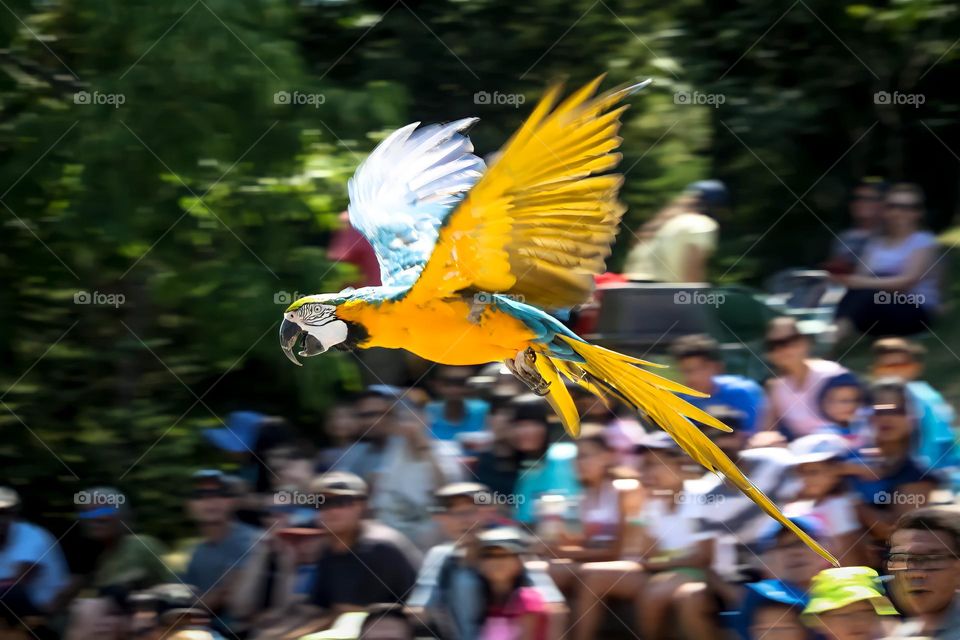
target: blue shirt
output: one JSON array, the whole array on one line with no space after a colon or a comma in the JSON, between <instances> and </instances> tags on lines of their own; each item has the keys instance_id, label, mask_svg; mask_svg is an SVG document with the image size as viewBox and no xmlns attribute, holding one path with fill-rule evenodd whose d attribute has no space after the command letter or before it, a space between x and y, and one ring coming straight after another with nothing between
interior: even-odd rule
<instances>
[{"instance_id":1,"label":"blue shirt","mask_svg":"<svg viewBox=\"0 0 960 640\"><path fill-rule=\"evenodd\" d=\"M580 495L581 491L575 466L577 448L575 444L568 442L559 442L550 445L544 459L534 466L520 469L514 490L516 501L516 519L525 524L533 524L536 518L536 500L544 494L553 494L573 497Z\"/></svg>"},{"instance_id":2,"label":"blue shirt","mask_svg":"<svg viewBox=\"0 0 960 640\"><path fill-rule=\"evenodd\" d=\"M464 415L462 420L458 423L449 422L444 416L444 402L430 402L426 408L427 423L433 437L440 440L454 440L458 434L463 433L483 431L485 427L486 418L489 408L488 402L473 398L464 400Z\"/></svg>"},{"instance_id":3,"label":"blue shirt","mask_svg":"<svg viewBox=\"0 0 960 640\"><path fill-rule=\"evenodd\" d=\"M718 375L713 378L714 388L710 397L704 398L690 396L683 394L677 394L682 398L696 407L708 413L712 413L712 408L719 406L730 408L742 414L744 431L748 433L755 433L759 427L759 421L765 406L765 398L762 388L755 382L742 376L734 375Z\"/></svg>"},{"instance_id":4,"label":"blue shirt","mask_svg":"<svg viewBox=\"0 0 960 640\"><path fill-rule=\"evenodd\" d=\"M10 525L5 545L0 550L0 580L10 579L18 575L22 564L36 565L31 575L21 583L34 606L44 607L66 586L69 576L66 563L57 540L51 534L41 527L23 521L13 521Z\"/></svg>"},{"instance_id":5,"label":"blue shirt","mask_svg":"<svg viewBox=\"0 0 960 640\"><path fill-rule=\"evenodd\" d=\"M920 462L913 458L908 456L899 467L881 478L875 479L852 478L852 486L866 504L883 509L893 504L898 504L903 498L897 496L898 487L925 480L939 485L940 476Z\"/></svg>"},{"instance_id":6,"label":"blue shirt","mask_svg":"<svg viewBox=\"0 0 960 640\"><path fill-rule=\"evenodd\" d=\"M959 462L954 445L956 441L952 428L955 417L953 409L938 392L927 383L922 381L908 382L907 387L913 402L919 428L919 440L915 454L927 465L935 469L957 466Z\"/></svg>"}]
</instances>

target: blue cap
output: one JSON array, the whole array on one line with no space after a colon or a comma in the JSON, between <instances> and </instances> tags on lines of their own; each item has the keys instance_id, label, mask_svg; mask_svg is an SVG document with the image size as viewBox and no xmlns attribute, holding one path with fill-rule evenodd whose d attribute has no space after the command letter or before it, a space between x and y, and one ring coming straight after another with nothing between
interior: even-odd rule
<instances>
[{"instance_id":1,"label":"blue cap","mask_svg":"<svg viewBox=\"0 0 960 640\"><path fill-rule=\"evenodd\" d=\"M729 198L727 189L723 182L713 179L708 180L703 180L692 183L686 187L685 192L698 195L703 203L710 208L717 208L727 206Z\"/></svg>"},{"instance_id":2,"label":"blue cap","mask_svg":"<svg viewBox=\"0 0 960 640\"><path fill-rule=\"evenodd\" d=\"M808 535L816 540L822 539L824 534L824 527L820 520L812 516L794 516L787 519ZM786 531L786 528L778 522L772 522L770 526L759 536L757 546L760 551L767 551L775 546L777 538L781 532Z\"/></svg>"},{"instance_id":3,"label":"blue cap","mask_svg":"<svg viewBox=\"0 0 960 640\"><path fill-rule=\"evenodd\" d=\"M214 446L224 451L238 453L252 451L256 443L262 422L267 417L259 412L247 411L231 412L227 417L225 427L208 429L204 430L203 435Z\"/></svg>"},{"instance_id":4,"label":"blue cap","mask_svg":"<svg viewBox=\"0 0 960 640\"><path fill-rule=\"evenodd\" d=\"M78 511L77 516L78 519L94 519L112 517L118 515L120 510L118 506L110 505L107 505L87 510L82 510Z\"/></svg>"},{"instance_id":5,"label":"blue cap","mask_svg":"<svg viewBox=\"0 0 960 640\"><path fill-rule=\"evenodd\" d=\"M761 598L766 600L793 607L804 608L807 603L807 598L803 591L799 592L783 581L772 579L747 584L746 587ZM760 603L754 602L755 606Z\"/></svg>"}]
</instances>

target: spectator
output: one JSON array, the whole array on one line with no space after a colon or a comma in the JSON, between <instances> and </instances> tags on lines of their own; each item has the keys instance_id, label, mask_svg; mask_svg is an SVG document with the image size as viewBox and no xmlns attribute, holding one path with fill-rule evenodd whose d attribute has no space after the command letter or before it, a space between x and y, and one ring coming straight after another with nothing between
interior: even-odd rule
<instances>
[{"instance_id":1,"label":"spectator","mask_svg":"<svg viewBox=\"0 0 960 640\"><path fill-rule=\"evenodd\" d=\"M803 612L803 622L813 630L829 640L868 640L888 636L879 616L894 616L898 613L883 592L878 573L869 567L852 566L824 569L814 577L810 591L810 600Z\"/></svg>"},{"instance_id":2,"label":"spectator","mask_svg":"<svg viewBox=\"0 0 960 640\"><path fill-rule=\"evenodd\" d=\"M821 390L827 380L847 370L836 362L811 358L809 338L800 332L795 319L787 316L772 319L766 331L766 347L767 356L776 371L776 376L768 382L768 399L766 423L766 429L778 429L789 439L810 434L830 426L830 422L821 415L818 409L818 401Z\"/></svg>"},{"instance_id":3,"label":"spectator","mask_svg":"<svg viewBox=\"0 0 960 640\"><path fill-rule=\"evenodd\" d=\"M264 494L271 493L278 478L274 472L266 463L269 451L289 441L290 431L285 419L269 416L253 411L237 411L229 414L222 427L203 430L203 435L212 445L228 454L232 460L241 464L237 474L255 493Z\"/></svg>"},{"instance_id":4,"label":"spectator","mask_svg":"<svg viewBox=\"0 0 960 640\"><path fill-rule=\"evenodd\" d=\"M885 183L877 178L866 178L857 185L852 194L850 204L851 228L841 232L836 238L832 248L830 257L825 268L832 273L847 274L853 273L864 260L866 248L869 242L882 233L883 225L884 201L886 189Z\"/></svg>"},{"instance_id":5,"label":"spectator","mask_svg":"<svg viewBox=\"0 0 960 640\"><path fill-rule=\"evenodd\" d=\"M712 415L722 408L731 409L743 415L739 426L749 433L755 433L760 427L760 419L765 409L765 400L762 388L751 380L742 376L724 374L724 366L718 343L707 335L690 335L679 338L672 345L671 354L676 361L682 383L690 389L709 395L705 397L681 395L683 399Z\"/></svg>"},{"instance_id":6,"label":"spectator","mask_svg":"<svg viewBox=\"0 0 960 640\"><path fill-rule=\"evenodd\" d=\"M523 554L527 551L523 533L515 528L503 527L485 531L478 536L479 555L478 570L481 577L486 604L477 640L498 640L504 638L523 640L546 640L549 626L549 620L545 603L538 590L525 584Z\"/></svg>"},{"instance_id":7,"label":"spectator","mask_svg":"<svg viewBox=\"0 0 960 640\"><path fill-rule=\"evenodd\" d=\"M897 377L905 379L918 422L919 432L916 455L927 465L935 469L960 466L955 446L956 440L953 428L956 415L950 404L928 383L920 379L923 373L923 358L925 351L920 344L901 338L885 338L875 342L873 346L873 374L877 377Z\"/></svg>"},{"instance_id":8,"label":"spectator","mask_svg":"<svg viewBox=\"0 0 960 640\"><path fill-rule=\"evenodd\" d=\"M128 637L135 637L142 640L163 640L179 638L187 638L199 640L207 637L211 640L222 638L219 634L213 636L209 612L197 606L196 596L189 587L180 583L157 585L149 589L133 594L130 599L130 605L132 612Z\"/></svg>"},{"instance_id":9,"label":"spectator","mask_svg":"<svg viewBox=\"0 0 960 640\"><path fill-rule=\"evenodd\" d=\"M354 404L354 417L357 423L356 430L357 438L332 465L332 470L352 473L361 477L368 486L375 486L378 475L382 468L387 445L390 436L394 433L395 421L394 410L402 393L398 389L383 385L373 385L359 395Z\"/></svg>"},{"instance_id":10,"label":"spectator","mask_svg":"<svg viewBox=\"0 0 960 640\"><path fill-rule=\"evenodd\" d=\"M894 575L894 590L908 617L890 637L903 638L925 637L934 640L955 640L960 637L960 600L957 595L960 584L960 515L953 509L931 507L906 513L896 524L890 538L890 551L887 562L887 570Z\"/></svg>"},{"instance_id":11,"label":"spectator","mask_svg":"<svg viewBox=\"0 0 960 640\"><path fill-rule=\"evenodd\" d=\"M857 457L866 464L853 466L854 486L863 502L858 506L858 515L862 524L868 528L875 542L882 548L893 530L893 525L901 515L925 503L939 481L939 476L916 459L913 455L917 426L908 404L908 393L903 380L886 378L875 382L871 389L873 411L870 421L875 448L861 449ZM878 564L875 558L872 564Z\"/></svg>"},{"instance_id":12,"label":"spectator","mask_svg":"<svg viewBox=\"0 0 960 640\"><path fill-rule=\"evenodd\" d=\"M864 259L853 275L833 274L833 278L849 289L837 307L838 332L842 336L848 335L854 330L872 335L911 335L927 330L939 306L939 291L934 270L938 249L935 235L921 228L924 215L924 194L917 185L903 183L892 186L886 195L883 233L869 242L865 248Z\"/></svg>"},{"instance_id":13,"label":"spectator","mask_svg":"<svg viewBox=\"0 0 960 640\"><path fill-rule=\"evenodd\" d=\"M739 609L737 626L744 638L761 638L774 628L780 630L777 636L804 638L809 637L799 619L800 614L809 601L809 590L813 577L826 567L826 561L808 548L795 534L778 523L771 523L758 546L765 578L748 584ZM816 519L805 517L791 517L791 522L819 542L823 540L822 529ZM780 614L790 613L778 624L776 615L765 615L763 610L771 606L771 602L779 605Z\"/></svg>"},{"instance_id":14,"label":"spectator","mask_svg":"<svg viewBox=\"0 0 960 640\"><path fill-rule=\"evenodd\" d=\"M532 394L525 394L511 401L510 427L502 446L481 455L478 460L476 474L479 481L497 491L503 488L502 495L514 497L515 519L526 525L534 525L538 500L545 495L573 497L581 494L575 471L576 446L568 442L549 443L549 418L553 413L544 399Z\"/></svg>"},{"instance_id":15,"label":"spectator","mask_svg":"<svg viewBox=\"0 0 960 640\"><path fill-rule=\"evenodd\" d=\"M191 493L187 503L187 511L197 526L202 539L193 550L183 578L185 583L193 588L198 599L206 609L218 617L218 628L230 621L225 609L244 563L255 546L262 538L264 533L235 519L236 502L238 497L236 489L237 483L218 470L200 470L193 475Z\"/></svg>"},{"instance_id":16,"label":"spectator","mask_svg":"<svg viewBox=\"0 0 960 640\"><path fill-rule=\"evenodd\" d=\"M824 433L801 437L790 444L789 450L793 457L794 471L802 483L798 500L785 506L784 513L789 516L806 516L818 519L833 554L843 563L856 565L864 561L858 544L863 538L863 529L857 517L856 506L856 496L850 488L843 463L852 453L847 443L841 436Z\"/></svg>"},{"instance_id":17,"label":"spectator","mask_svg":"<svg viewBox=\"0 0 960 640\"><path fill-rule=\"evenodd\" d=\"M427 423L433 437L442 440L456 440L464 434L484 431L489 405L485 400L471 396L468 381L472 374L472 369L468 367L450 366L441 366L433 382L434 392L439 399L428 404L426 408Z\"/></svg>"},{"instance_id":18,"label":"spectator","mask_svg":"<svg viewBox=\"0 0 960 640\"><path fill-rule=\"evenodd\" d=\"M307 600L307 604L286 613L276 625L261 629L259 638L275 638L322 630L331 626L341 614L360 611L375 603L401 603L414 585L421 558L419 551L403 535L384 525L363 519L368 495L367 484L357 475L344 472L330 472L315 479L309 488L316 497L319 522L328 539L318 558L313 589Z\"/></svg>"},{"instance_id":19,"label":"spectator","mask_svg":"<svg viewBox=\"0 0 960 640\"><path fill-rule=\"evenodd\" d=\"M69 576L65 560L57 540L44 529L19 518L20 497L12 488L0 487L0 604L3 608L2 615L11 626L16 626L21 619L38 617L43 618L52 613L58 595L67 585ZM34 628L30 630L35 636L48 633L41 629Z\"/></svg>"},{"instance_id":20,"label":"spectator","mask_svg":"<svg viewBox=\"0 0 960 640\"><path fill-rule=\"evenodd\" d=\"M460 479L461 468L457 459L443 450L447 443L437 442L429 437L421 410L411 403L404 401L394 408L394 434L389 437L377 483L371 493L370 506L376 519L403 534L424 551L440 541L438 531L429 514L436 490L447 483Z\"/></svg>"},{"instance_id":21,"label":"spectator","mask_svg":"<svg viewBox=\"0 0 960 640\"><path fill-rule=\"evenodd\" d=\"M156 584L175 581L176 577L161 558L167 551L161 543L151 536L133 533L131 508L125 495L111 487L98 487L81 492L86 497L79 506L78 515L84 534L99 544L102 550L99 554L91 575L85 577L84 583L96 589L122 588L128 591L147 588Z\"/></svg>"},{"instance_id":22,"label":"spectator","mask_svg":"<svg viewBox=\"0 0 960 640\"><path fill-rule=\"evenodd\" d=\"M864 390L856 376L849 372L839 374L825 381L818 396L818 406L821 416L831 423L819 431L826 433L831 433L843 437L851 446L856 447L864 443L864 421L862 415L865 398Z\"/></svg>"},{"instance_id":23,"label":"spectator","mask_svg":"<svg viewBox=\"0 0 960 640\"><path fill-rule=\"evenodd\" d=\"M441 488L436 495L436 518L448 541L434 547L428 552L417 580L416 586L407 603L417 618L422 620L443 639L476 638L483 613L481 580L476 570L477 551L476 536L498 522L497 511L488 488L478 483L454 483ZM536 588L554 617L565 611L564 598L545 570L545 563L538 561L526 562L524 584Z\"/></svg>"},{"instance_id":24,"label":"spectator","mask_svg":"<svg viewBox=\"0 0 960 640\"><path fill-rule=\"evenodd\" d=\"M316 471L322 473L330 470L339 463L340 459L355 445L360 436L359 423L354 414L354 405L350 402L342 400L335 403L328 411L324 425L329 444L319 453Z\"/></svg>"},{"instance_id":25,"label":"spectator","mask_svg":"<svg viewBox=\"0 0 960 640\"><path fill-rule=\"evenodd\" d=\"M707 282L707 261L716 249L719 228L715 217L719 210L726 206L728 198L725 186L717 180L708 180L691 184L686 191L644 224L636 235L637 241L628 255L623 273L631 280L661 282Z\"/></svg>"},{"instance_id":26,"label":"spectator","mask_svg":"<svg viewBox=\"0 0 960 640\"><path fill-rule=\"evenodd\" d=\"M359 640L415 640L415 625L401 604L377 604L368 608L366 617L362 623Z\"/></svg>"}]
</instances>

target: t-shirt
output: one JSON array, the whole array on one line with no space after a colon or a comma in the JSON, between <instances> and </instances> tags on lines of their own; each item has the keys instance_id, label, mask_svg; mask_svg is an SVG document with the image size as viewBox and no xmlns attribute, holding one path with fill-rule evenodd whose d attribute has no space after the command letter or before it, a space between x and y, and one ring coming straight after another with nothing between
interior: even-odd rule
<instances>
[{"instance_id":1,"label":"t-shirt","mask_svg":"<svg viewBox=\"0 0 960 640\"><path fill-rule=\"evenodd\" d=\"M350 549L342 552L331 549L325 549L318 560L314 586L310 598L311 603L323 608L349 604L363 606L378 603L401 603L414 586L422 555L409 541L396 531L384 525L371 521L365 521L361 526L360 535Z\"/></svg>"},{"instance_id":2,"label":"t-shirt","mask_svg":"<svg viewBox=\"0 0 960 640\"><path fill-rule=\"evenodd\" d=\"M44 607L66 586L69 577L66 562L56 539L45 529L27 522L13 521L8 530L6 543L0 550L0 580L8 580L18 575L24 563L33 566L30 577L21 582L33 606Z\"/></svg>"},{"instance_id":3,"label":"t-shirt","mask_svg":"<svg viewBox=\"0 0 960 640\"><path fill-rule=\"evenodd\" d=\"M833 424L819 412L819 397L822 386L829 379L848 371L836 362L826 360L812 359L806 361L808 370L802 385L796 386L786 378L778 377L770 381L771 402L768 409L776 413L774 417L780 419L780 428L790 440L817 432Z\"/></svg>"},{"instance_id":4,"label":"t-shirt","mask_svg":"<svg viewBox=\"0 0 960 640\"><path fill-rule=\"evenodd\" d=\"M219 541L204 540L195 547L184 576L184 582L196 588L198 593L205 593L222 582L226 574L241 566L253 547L262 536L263 531L239 522L233 522L225 538Z\"/></svg>"},{"instance_id":5,"label":"t-shirt","mask_svg":"<svg viewBox=\"0 0 960 640\"><path fill-rule=\"evenodd\" d=\"M545 604L537 589L530 587L522 587L517 590L506 604L502 606L490 606L478 636L478 640L519 640L523 637L520 619L527 615L534 615L538 618L533 636L534 640L547 640L548 621Z\"/></svg>"},{"instance_id":6,"label":"t-shirt","mask_svg":"<svg viewBox=\"0 0 960 640\"><path fill-rule=\"evenodd\" d=\"M641 518L648 534L656 540L658 549L671 555L679 555L691 550L698 542L712 537L702 529L697 505L685 491L671 498L654 498L646 502L641 512ZM676 508L672 510L668 508L674 498L677 502Z\"/></svg>"},{"instance_id":7,"label":"t-shirt","mask_svg":"<svg viewBox=\"0 0 960 640\"><path fill-rule=\"evenodd\" d=\"M917 231L895 245L890 245L885 239L877 238L868 243L865 250L864 262L868 270L868 274L880 277L888 277L901 275L905 272L910 261L916 253L937 246L936 236L926 231ZM936 280L937 275L934 269L929 269L908 293L918 296L917 302L924 307L936 307L939 303L939 292Z\"/></svg>"},{"instance_id":8,"label":"t-shirt","mask_svg":"<svg viewBox=\"0 0 960 640\"><path fill-rule=\"evenodd\" d=\"M432 436L440 440L454 440L458 434L483 431L485 429L486 417L490 407L486 401L474 398L464 399L464 416L459 423L449 422L444 416L444 402L430 402L426 408L427 424Z\"/></svg>"},{"instance_id":9,"label":"t-shirt","mask_svg":"<svg viewBox=\"0 0 960 640\"><path fill-rule=\"evenodd\" d=\"M718 224L713 218L697 213L683 213L668 220L654 233L653 237L635 246L628 256L624 271L633 280L650 280L660 282L686 282L684 275L687 253L691 245L698 248L707 256L716 249L718 234Z\"/></svg>"},{"instance_id":10,"label":"t-shirt","mask_svg":"<svg viewBox=\"0 0 960 640\"><path fill-rule=\"evenodd\" d=\"M707 398L678 394L686 401L712 415L716 407L721 407L735 410L744 416L743 424L745 433L755 433L759 427L759 420L763 413L765 406L765 398L762 388L755 382L742 376L734 375L718 375L713 378L714 387L710 394Z\"/></svg>"},{"instance_id":11,"label":"t-shirt","mask_svg":"<svg viewBox=\"0 0 960 640\"><path fill-rule=\"evenodd\" d=\"M854 496L848 494L844 495L831 496L818 502L814 500L805 500L793 502L784 507L783 512L787 517L811 516L821 523L824 533L829 536L837 536L844 535L860 530L861 526L856 516Z\"/></svg>"},{"instance_id":12,"label":"t-shirt","mask_svg":"<svg viewBox=\"0 0 960 640\"><path fill-rule=\"evenodd\" d=\"M99 588L115 585L120 585L130 588L144 589L157 584L176 581L176 576L162 560L166 550L162 543L148 535L130 534L123 537L114 548L106 549L99 558L93 577L92 586Z\"/></svg>"},{"instance_id":13,"label":"t-shirt","mask_svg":"<svg viewBox=\"0 0 960 640\"><path fill-rule=\"evenodd\" d=\"M906 384L913 403L913 410L916 415L919 428L919 438L916 454L926 465L936 469L960 465L955 445L957 441L952 428L956 416L953 409L940 393L924 381L913 381Z\"/></svg>"},{"instance_id":14,"label":"t-shirt","mask_svg":"<svg viewBox=\"0 0 960 640\"><path fill-rule=\"evenodd\" d=\"M899 486L924 481L939 484L941 477L933 470L914 458L907 456L897 468L887 473L884 477L865 479L856 477L852 479L852 485L864 503L884 510L901 499L896 493ZM864 452L864 459L869 460L870 454Z\"/></svg>"},{"instance_id":15,"label":"t-shirt","mask_svg":"<svg viewBox=\"0 0 960 640\"><path fill-rule=\"evenodd\" d=\"M580 496L581 490L574 464L577 452L576 445L569 442L558 442L550 445L544 459L529 467L521 467L514 489L516 504L515 518L520 522L530 524L535 521L537 499L546 494L553 494L567 496Z\"/></svg>"}]
</instances>

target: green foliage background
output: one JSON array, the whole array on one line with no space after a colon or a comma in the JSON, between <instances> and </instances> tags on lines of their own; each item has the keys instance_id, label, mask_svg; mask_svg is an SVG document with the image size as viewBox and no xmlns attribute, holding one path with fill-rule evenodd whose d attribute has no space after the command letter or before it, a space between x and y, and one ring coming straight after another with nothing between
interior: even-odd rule
<instances>
[{"instance_id":1,"label":"green foliage background","mask_svg":"<svg viewBox=\"0 0 960 640\"><path fill-rule=\"evenodd\" d=\"M97 482L117 485L131 493L145 529L168 538L182 533L181 486L191 470L212 460L198 433L235 408L253 408L284 415L319 440L323 410L343 380L356 380L353 362L338 356L296 371L275 346L280 293L336 290L351 278L349 267L328 261L324 247L346 201L346 179L379 138L403 123L479 115L473 138L482 154L495 151L520 123L546 84L561 77L576 85L606 71L609 85L652 76L656 85L635 100L622 131L628 217L613 262L621 261L636 227L691 180L715 176L728 182L735 199L714 274L720 280L754 282L781 267L814 263L824 256L833 229L843 227L850 182L867 173L920 181L929 192L932 227L947 228L956 209L960 139L955 95L958 76L958 5L948 1L834 2L583 0L294 1L290 0L8 0L0 11L0 271L1 459L4 479L28 495L28 512L47 521L67 522L74 492ZM877 91L924 94L921 108L875 104ZM324 94L320 107L274 103L277 91ZM123 306L73 304L79 291L124 295ZM525 105L475 103L480 91L523 95ZM724 96L719 107L678 103L677 91ZM77 91L124 96L122 105L75 103Z\"/></svg>"}]
</instances>

